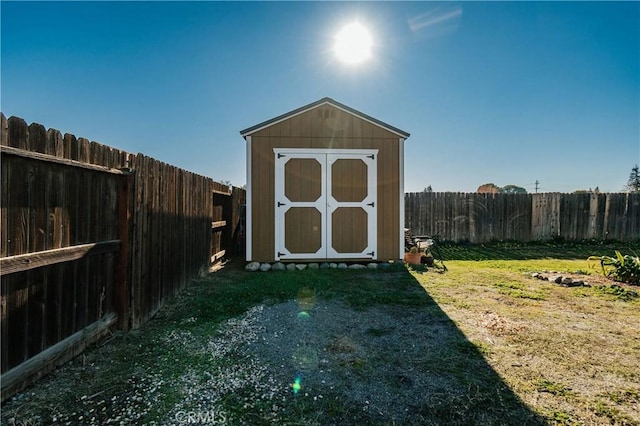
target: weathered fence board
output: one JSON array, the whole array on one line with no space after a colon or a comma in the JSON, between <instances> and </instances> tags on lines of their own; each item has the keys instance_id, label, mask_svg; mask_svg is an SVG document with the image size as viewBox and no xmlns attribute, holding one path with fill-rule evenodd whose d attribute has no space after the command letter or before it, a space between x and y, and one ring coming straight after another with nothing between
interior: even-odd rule
<instances>
[{"instance_id":1,"label":"weathered fence board","mask_svg":"<svg viewBox=\"0 0 640 426\"><path fill-rule=\"evenodd\" d=\"M212 237L211 222L215 219L213 201L215 182L208 178L185 171L139 154L130 162L135 175L135 208L133 212L132 226L135 230L131 247L132 265L132 288L131 320L133 327L138 327L154 314L164 303L166 299L176 294L193 277L208 271Z\"/></svg>"},{"instance_id":2,"label":"weathered fence board","mask_svg":"<svg viewBox=\"0 0 640 426\"><path fill-rule=\"evenodd\" d=\"M415 235L432 235L444 240L481 243L494 240L543 241L560 237L568 240L607 239L625 241L640 241L640 194L616 193L590 194L564 194L560 193L526 194L433 193L405 193L405 225Z\"/></svg>"},{"instance_id":3,"label":"weathered fence board","mask_svg":"<svg viewBox=\"0 0 640 426\"><path fill-rule=\"evenodd\" d=\"M48 152L59 152L59 132L49 132L37 123L27 126L25 121L11 117L8 121L6 146L2 146L2 213L3 217L1 237L2 253L0 264L2 280L2 373L14 367L97 320L100 313L114 312L113 295L113 252L119 245L116 220L112 220L116 210L115 187L122 174L104 167L86 167L50 156ZM34 151L22 151L23 147Z\"/></svg>"},{"instance_id":4,"label":"weathered fence board","mask_svg":"<svg viewBox=\"0 0 640 426\"><path fill-rule=\"evenodd\" d=\"M0 258L0 275L4 275L19 272L51 265L58 263L67 262L83 258L89 255L107 252L112 252L118 250L120 245L120 240L115 240L111 241L103 241L96 243L84 244L55 249L46 250L42 250L26 254Z\"/></svg>"},{"instance_id":5,"label":"weathered fence board","mask_svg":"<svg viewBox=\"0 0 640 426\"><path fill-rule=\"evenodd\" d=\"M117 320L117 315L111 312L84 329L77 332L47 349L35 355L28 360L2 375L2 400L22 389L26 377L31 381L35 380L52 370L57 366L79 354L91 343L99 339Z\"/></svg>"}]
</instances>

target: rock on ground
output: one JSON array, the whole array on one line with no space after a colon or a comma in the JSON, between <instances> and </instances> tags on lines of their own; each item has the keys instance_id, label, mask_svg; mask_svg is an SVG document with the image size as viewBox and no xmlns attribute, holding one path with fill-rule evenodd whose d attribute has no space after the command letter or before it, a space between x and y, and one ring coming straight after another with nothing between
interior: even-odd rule
<instances>
[{"instance_id":1,"label":"rock on ground","mask_svg":"<svg viewBox=\"0 0 640 426\"><path fill-rule=\"evenodd\" d=\"M250 262L245 266L245 270L247 271L254 272L260 269L260 263L258 262Z\"/></svg>"}]
</instances>

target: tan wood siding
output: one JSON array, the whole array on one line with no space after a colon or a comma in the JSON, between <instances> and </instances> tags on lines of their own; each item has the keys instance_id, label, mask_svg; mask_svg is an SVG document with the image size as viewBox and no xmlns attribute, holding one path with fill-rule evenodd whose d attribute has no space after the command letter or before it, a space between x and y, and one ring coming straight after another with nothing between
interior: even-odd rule
<instances>
[{"instance_id":1,"label":"tan wood siding","mask_svg":"<svg viewBox=\"0 0 640 426\"><path fill-rule=\"evenodd\" d=\"M399 178L399 155L398 138L384 139L382 137L384 133L381 132L377 135L380 139L374 137L374 141L382 141L379 145L378 162L378 221L377 225L378 229L378 259L396 259L400 252L400 228L399 205L401 195L399 192Z\"/></svg>"},{"instance_id":2,"label":"tan wood siding","mask_svg":"<svg viewBox=\"0 0 640 426\"><path fill-rule=\"evenodd\" d=\"M354 149L378 149L377 168L378 203L377 208L377 258L381 260L386 259L397 259L400 251L399 184L399 143L398 136L378 126L330 105L323 105L263 129L252 134L251 154L252 224L252 259L262 261L273 261L275 244L274 225L274 148Z\"/></svg>"}]
</instances>

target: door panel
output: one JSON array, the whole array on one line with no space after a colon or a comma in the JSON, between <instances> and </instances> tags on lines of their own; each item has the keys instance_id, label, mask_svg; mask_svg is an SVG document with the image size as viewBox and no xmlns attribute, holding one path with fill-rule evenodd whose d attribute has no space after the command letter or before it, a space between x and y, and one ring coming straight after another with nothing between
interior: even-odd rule
<instances>
[{"instance_id":1,"label":"door panel","mask_svg":"<svg viewBox=\"0 0 640 426\"><path fill-rule=\"evenodd\" d=\"M275 163L275 198L276 202L275 223L276 242L275 259L318 258L326 258L326 221L324 217L326 213L326 176L325 172L326 162L326 155L321 155L296 152L277 152Z\"/></svg>"},{"instance_id":2,"label":"door panel","mask_svg":"<svg viewBox=\"0 0 640 426\"><path fill-rule=\"evenodd\" d=\"M377 198L377 153L363 153L355 152L333 153L327 154L327 184L331 189L327 204L327 228L332 239L327 245L327 257L332 258L368 258L375 259L377 212L376 208Z\"/></svg>"},{"instance_id":3,"label":"door panel","mask_svg":"<svg viewBox=\"0 0 640 426\"><path fill-rule=\"evenodd\" d=\"M332 213L331 246L334 251L340 254L363 253L368 246L368 230L367 225L368 217L367 213L360 207L339 207Z\"/></svg>"},{"instance_id":4,"label":"door panel","mask_svg":"<svg viewBox=\"0 0 640 426\"><path fill-rule=\"evenodd\" d=\"M285 226L284 233L284 244L287 251L292 253L316 254L322 249L322 233L323 225L322 214L316 207L291 207L286 211L284 219Z\"/></svg>"},{"instance_id":5,"label":"door panel","mask_svg":"<svg viewBox=\"0 0 640 426\"><path fill-rule=\"evenodd\" d=\"M318 160L314 158L292 158L285 163L284 179L285 187L285 197L292 202L313 202L322 196L322 186L325 184L322 181L322 166Z\"/></svg>"},{"instance_id":6,"label":"door panel","mask_svg":"<svg viewBox=\"0 0 640 426\"><path fill-rule=\"evenodd\" d=\"M337 159L331 166L331 194L334 199L339 202L362 202L367 196L368 189L367 184L367 164L361 159Z\"/></svg>"}]
</instances>

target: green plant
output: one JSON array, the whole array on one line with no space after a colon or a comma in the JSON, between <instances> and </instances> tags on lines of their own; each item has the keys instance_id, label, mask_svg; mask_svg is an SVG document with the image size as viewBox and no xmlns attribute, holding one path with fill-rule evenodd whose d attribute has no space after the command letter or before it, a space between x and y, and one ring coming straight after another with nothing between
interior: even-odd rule
<instances>
[{"instance_id":1,"label":"green plant","mask_svg":"<svg viewBox=\"0 0 640 426\"><path fill-rule=\"evenodd\" d=\"M640 256L622 255L620 251L616 250L615 253L615 257L607 256L591 256L587 259L591 267L594 267L594 263L599 263L603 274L604 275L613 279L616 281L623 282L635 285L640 285Z\"/></svg>"},{"instance_id":2,"label":"green plant","mask_svg":"<svg viewBox=\"0 0 640 426\"><path fill-rule=\"evenodd\" d=\"M550 393L554 395L561 396L571 396L572 392L572 389L566 386L561 383L555 383L546 379L542 378L537 381L536 386L538 392L545 392Z\"/></svg>"},{"instance_id":3,"label":"green plant","mask_svg":"<svg viewBox=\"0 0 640 426\"><path fill-rule=\"evenodd\" d=\"M545 295L544 290L536 288L531 291L527 291L527 289L524 284L517 282L498 282L493 285L498 289L499 293L515 298L529 299L534 300L545 300Z\"/></svg>"},{"instance_id":4,"label":"green plant","mask_svg":"<svg viewBox=\"0 0 640 426\"><path fill-rule=\"evenodd\" d=\"M618 285L614 284L609 286L595 286L594 289L597 292L603 295L609 295L616 299L629 302L635 300L638 296L638 292L624 289Z\"/></svg>"}]
</instances>

